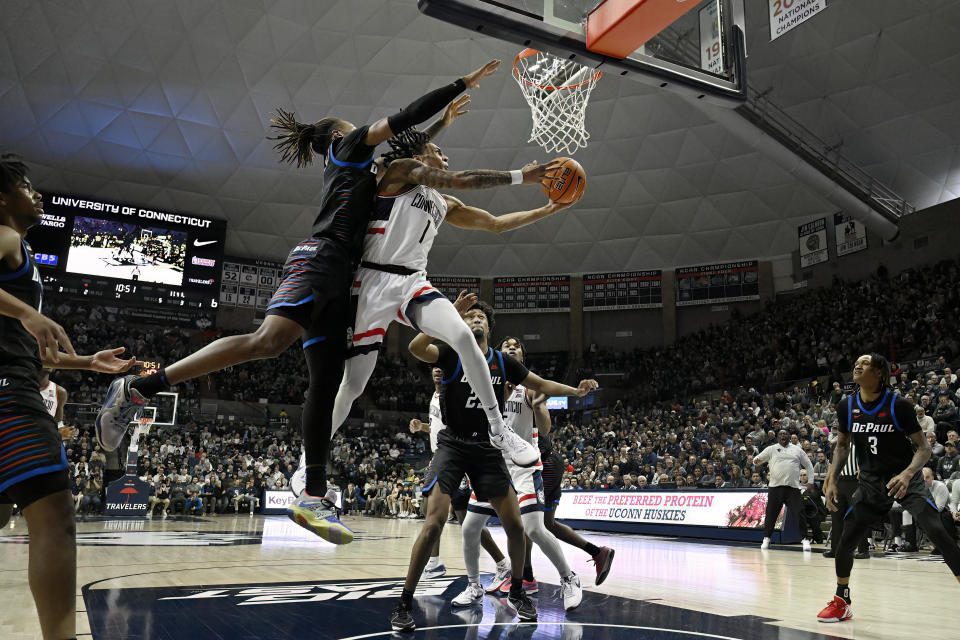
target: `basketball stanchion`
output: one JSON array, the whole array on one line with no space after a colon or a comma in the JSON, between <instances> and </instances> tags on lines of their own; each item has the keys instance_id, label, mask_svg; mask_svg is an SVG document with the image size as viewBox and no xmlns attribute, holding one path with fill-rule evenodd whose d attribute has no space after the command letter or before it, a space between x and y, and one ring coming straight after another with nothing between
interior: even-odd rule
<instances>
[{"instance_id":1,"label":"basketball stanchion","mask_svg":"<svg viewBox=\"0 0 960 640\"><path fill-rule=\"evenodd\" d=\"M124 476L110 483L107 488L105 507L104 511L105 515L123 516L141 516L146 514L149 495L149 485L137 477L138 465L139 440L149 434L155 419L154 417L143 416L139 420L131 436L127 454Z\"/></svg>"}]
</instances>

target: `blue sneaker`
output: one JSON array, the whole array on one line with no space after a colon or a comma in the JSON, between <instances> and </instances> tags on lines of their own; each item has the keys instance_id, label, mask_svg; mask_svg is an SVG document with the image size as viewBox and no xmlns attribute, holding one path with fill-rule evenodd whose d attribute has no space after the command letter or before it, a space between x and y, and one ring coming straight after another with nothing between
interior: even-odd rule
<instances>
[{"instance_id":1,"label":"blue sneaker","mask_svg":"<svg viewBox=\"0 0 960 640\"><path fill-rule=\"evenodd\" d=\"M327 541L337 545L348 544L353 540L354 534L351 530L341 523L339 519L339 509L326 497L316 497L303 492L294 503L289 506L286 512L289 518L297 524Z\"/></svg>"},{"instance_id":2,"label":"blue sneaker","mask_svg":"<svg viewBox=\"0 0 960 640\"><path fill-rule=\"evenodd\" d=\"M128 375L123 377L114 379L109 386L105 400L97 415L95 422L97 441L104 450L109 452L117 449L126 433L130 423L138 420L143 411L145 403L145 397L138 391L130 387L131 382L140 377L136 375Z\"/></svg>"}]
</instances>

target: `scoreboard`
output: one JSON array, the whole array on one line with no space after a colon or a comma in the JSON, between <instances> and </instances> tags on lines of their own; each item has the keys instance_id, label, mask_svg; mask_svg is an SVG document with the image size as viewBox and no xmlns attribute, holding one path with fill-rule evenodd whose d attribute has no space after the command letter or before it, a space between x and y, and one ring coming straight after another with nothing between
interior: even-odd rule
<instances>
[{"instance_id":1,"label":"scoreboard","mask_svg":"<svg viewBox=\"0 0 960 640\"><path fill-rule=\"evenodd\" d=\"M261 310L266 310L268 303L279 284L283 266L280 262L225 256L220 291L220 304L227 307L255 308Z\"/></svg>"},{"instance_id":2,"label":"scoreboard","mask_svg":"<svg viewBox=\"0 0 960 640\"><path fill-rule=\"evenodd\" d=\"M759 300L759 266L757 260L676 268L676 306L684 306L753 300Z\"/></svg>"},{"instance_id":3,"label":"scoreboard","mask_svg":"<svg viewBox=\"0 0 960 640\"><path fill-rule=\"evenodd\" d=\"M583 278L583 305L584 311L651 308L662 307L662 270L648 270L642 271L585 274Z\"/></svg>"},{"instance_id":4,"label":"scoreboard","mask_svg":"<svg viewBox=\"0 0 960 640\"><path fill-rule=\"evenodd\" d=\"M494 277L493 289L494 307L499 312L511 313L530 312L568 312L570 308L570 275L545 275L543 276Z\"/></svg>"},{"instance_id":5,"label":"scoreboard","mask_svg":"<svg viewBox=\"0 0 960 640\"><path fill-rule=\"evenodd\" d=\"M428 275L429 282L445 296L452 301L456 300L461 291L465 290L469 293L473 293L479 296L481 283L481 278L468 276L460 276Z\"/></svg>"}]
</instances>

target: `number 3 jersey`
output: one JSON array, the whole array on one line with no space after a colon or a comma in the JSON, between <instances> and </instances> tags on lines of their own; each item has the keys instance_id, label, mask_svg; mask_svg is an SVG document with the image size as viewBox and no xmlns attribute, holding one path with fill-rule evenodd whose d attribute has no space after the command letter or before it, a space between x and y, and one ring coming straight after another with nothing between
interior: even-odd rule
<instances>
[{"instance_id":1,"label":"number 3 jersey","mask_svg":"<svg viewBox=\"0 0 960 640\"><path fill-rule=\"evenodd\" d=\"M448 427L440 432L438 438L440 442L449 437L465 441L489 443L488 428L488 421L480 401L467 381L458 354L447 345L438 345L439 355L436 365L444 371L440 400L443 422ZM520 384L530 372L522 363L510 356L489 348L486 357L491 382L502 414L504 407L504 390L505 382Z\"/></svg>"},{"instance_id":2,"label":"number 3 jersey","mask_svg":"<svg viewBox=\"0 0 960 640\"><path fill-rule=\"evenodd\" d=\"M838 432L851 434L861 471L884 475L901 473L910 463L914 453L914 446L909 436L921 430L913 404L887 389L883 395L872 403L863 403L858 392L842 400L837 408Z\"/></svg>"}]
</instances>

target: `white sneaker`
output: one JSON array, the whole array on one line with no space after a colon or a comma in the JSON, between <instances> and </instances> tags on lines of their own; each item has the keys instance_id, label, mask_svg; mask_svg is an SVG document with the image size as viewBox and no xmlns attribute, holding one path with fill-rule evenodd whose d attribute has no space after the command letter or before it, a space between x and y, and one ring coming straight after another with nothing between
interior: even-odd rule
<instances>
[{"instance_id":1,"label":"white sneaker","mask_svg":"<svg viewBox=\"0 0 960 640\"><path fill-rule=\"evenodd\" d=\"M812 544L811 540L807 539L803 539L801 542L803 551L811 551L812 549Z\"/></svg>"},{"instance_id":2,"label":"white sneaker","mask_svg":"<svg viewBox=\"0 0 960 640\"><path fill-rule=\"evenodd\" d=\"M519 436L512 428L505 426L500 434L495 436L491 434L490 441L495 447L500 450L518 466L525 467L529 467L534 465L540 460L539 449Z\"/></svg>"},{"instance_id":3,"label":"white sneaker","mask_svg":"<svg viewBox=\"0 0 960 640\"><path fill-rule=\"evenodd\" d=\"M485 592L489 594L495 593L498 591L509 591L512 572L510 563L505 558L502 564L498 564L496 572L490 584L485 588Z\"/></svg>"},{"instance_id":4,"label":"white sneaker","mask_svg":"<svg viewBox=\"0 0 960 640\"><path fill-rule=\"evenodd\" d=\"M469 606L481 600L484 594L484 590L479 583L468 583L467 588L460 594L453 599L451 604L455 607L464 607Z\"/></svg>"},{"instance_id":5,"label":"white sneaker","mask_svg":"<svg viewBox=\"0 0 960 640\"><path fill-rule=\"evenodd\" d=\"M764 537L762 542L761 545L761 550L765 550L769 549L770 543L770 538L766 537Z\"/></svg>"},{"instance_id":6,"label":"white sneaker","mask_svg":"<svg viewBox=\"0 0 960 640\"><path fill-rule=\"evenodd\" d=\"M427 580L439 578L445 575L446 571L446 567L443 563L439 563L431 567L426 567L422 574L422 579Z\"/></svg>"},{"instance_id":7,"label":"white sneaker","mask_svg":"<svg viewBox=\"0 0 960 640\"><path fill-rule=\"evenodd\" d=\"M574 572L569 577L561 579L561 590L564 608L569 611L579 606L582 600L582 589L579 577Z\"/></svg>"}]
</instances>

